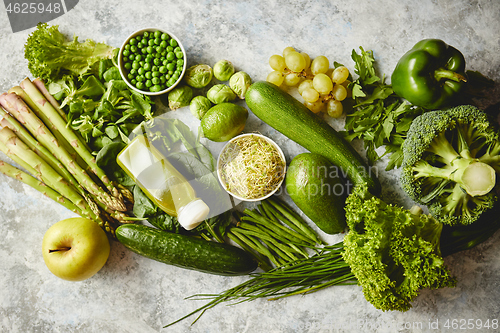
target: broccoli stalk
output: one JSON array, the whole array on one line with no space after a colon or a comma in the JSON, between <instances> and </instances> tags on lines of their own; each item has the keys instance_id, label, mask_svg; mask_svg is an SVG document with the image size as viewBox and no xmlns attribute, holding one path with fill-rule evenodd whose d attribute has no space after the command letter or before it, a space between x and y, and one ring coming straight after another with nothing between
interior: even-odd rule
<instances>
[{"instance_id":1,"label":"broccoli stalk","mask_svg":"<svg viewBox=\"0 0 500 333\"><path fill-rule=\"evenodd\" d=\"M74 36L73 40L69 40L58 30L58 26L50 26L46 23L39 23L36 29L28 38L25 47L25 57L28 61L28 67L33 76L41 78L47 83L55 81L63 75L68 74L80 76L86 73L97 63L102 59L111 59L116 55L117 48L88 39L82 43L78 41L78 37Z\"/></svg>"},{"instance_id":2,"label":"broccoli stalk","mask_svg":"<svg viewBox=\"0 0 500 333\"><path fill-rule=\"evenodd\" d=\"M496 175L500 170L500 145L499 134L490 122L484 112L472 106L461 106L445 110L428 112L414 119L409 129L406 140L403 144L403 162L401 176L401 186L409 196L418 203L429 206L429 211L441 222L451 225L467 225L477 220L481 214L492 208L497 200L496 193Z\"/></svg>"}]
</instances>

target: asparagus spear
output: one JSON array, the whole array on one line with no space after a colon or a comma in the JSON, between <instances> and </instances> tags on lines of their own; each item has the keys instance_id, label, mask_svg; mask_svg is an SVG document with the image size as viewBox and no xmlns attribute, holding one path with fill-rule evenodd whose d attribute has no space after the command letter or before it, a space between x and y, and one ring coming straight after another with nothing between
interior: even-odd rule
<instances>
[{"instance_id":1,"label":"asparagus spear","mask_svg":"<svg viewBox=\"0 0 500 333\"><path fill-rule=\"evenodd\" d=\"M83 212L87 212L89 208L84 198L76 191L47 163L42 159L20 140L13 131L8 128L2 128L0 131L0 147L5 154L17 161L21 160L24 161L22 167L29 166L26 169L36 177L67 198Z\"/></svg>"},{"instance_id":2,"label":"asparagus spear","mask_svg":"<svg viewBox=\"0 0 500 333\"><path fill-rule=\"evenodd\" d=\"M7 127L16 133L18 136L25 144L42 158L55 170L62 176L63 176L68 183L72 184L75 188L79 188L78 183L65 167L63 166L61 162L56 159L53 154L36 140L33 137L21 124L1 107L0 108L0 127Z\"/></svg>"},{"instance_id":3,"label":"asparagus spear","mask_svg":"<svg viewBox=\"0 0 500 333\"><path fill-rule=\"evenodd\" d=\"M37 88L54 108L59 114L62 117L65 122L67 122L67 116L65 112L61 109L59 104L56 99L52 96L45 85L45 83L40 78L36 78L38 79L33 80L33 83Z\"/></svg>"},{"instance_id":4,"label":"asparagus spear","mask_svg":"<svg viewBox=\"0 0 500 333\"><path fill-rule=\"evenodd\" d=\"M41 111L38 106L26 93L20 86L15 86L8 91L8 93L14 93L21 97L23 100L34 113L50 130L53 135L55 136L58 141L63 147L77 163L85 169L85 163L76 152L71 145L67 142L59 131Z\"/></svg>"},{"instance_id":5,"label":"asparagus spear","mask_svg":"<svg viewBox=\"0 0 500 333\"><path fill-rule=\"evenodd\" d=\"M76 151L85 161L106 187L111 194L123 202L123 199L120 192L112 183L104 171L96 163L95 158L84 143L71 129L66 126L66 123L50 103L45 99L43 95L27 77L20 84L21 87L33 101L37 104L41 111L60 132Z\"/></svg>"},{"instance_id":6,"label":"asparagus spear","mask_svg":"<svg viewBox=\"0 0 500 333\"><path fill-rule=\"evenodd\" d=\"M58 203L62 205L69 210L74 212L79 215L83 215L81 209L75 205L70 201L66 198L58 193L41 181L37 179L25 172L11 165L6 162L0 160L0 172L12 178L20 181L30 186L43 194Z\"/></svg>"},{"instance_id":7,"label":"asparagus spear","mask_svg":"<svg viewBox=\"0 0 500 333\"><path fill-rule=\"evenodd\" d=\"M77 209L80 216L91 219L100 225L107 232L114 236L114 221L106 214L98 210L94 212L85 198L72 187L53 169L18 138L14 132L7 128L0 129L0 150L10 158L28 171L40 181L48 185L44 190L50 189L50 191L55 192L59 203L62 203L60 198L65 198ZM38 189L36 185L32 187Z\"/></svg>"},{"instance_id":8,"label":"asparagus spear","mask_svg":"<svg viewBox=\"0 0 500 333\"><path fill-rule=\"evenodd\" d=\"M25 126L45 147L51 151L54 155L68 170L75 178L81 186L103 203L110 208L116 210L125 211L126 207L123 201L111 196L104 190L98 186L82 167L73 160L69 154L60 144L54 136L41 120L33 113L22 99L14 93L5 93L0 96L0 104L9 112L15 116L17 120Z\"/></svg>"}]
</instances>

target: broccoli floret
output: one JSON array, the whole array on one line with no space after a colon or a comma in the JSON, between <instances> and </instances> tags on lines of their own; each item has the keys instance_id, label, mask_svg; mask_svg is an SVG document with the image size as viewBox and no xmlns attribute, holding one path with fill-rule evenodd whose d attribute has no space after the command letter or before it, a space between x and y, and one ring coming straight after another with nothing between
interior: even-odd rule
<instances>
[{"instance_id":1,"label":"broccoli floret","mask_svg":"<svg viewBox=\"0 0 500 333\"><path fill-rule=\"evenodd\" d=\"M407 133L407 137L402 146L403 158L400 180L401 185L405 192L416 202L428 206L430 213L441 222L450 225L468 225L474 222L486 211L493 208L497 200L496 174L500 172L500 139L498 131L485 113L476 107L468 105L463 105L445 110L427 112L414 119Z\"/></svg>"},{"instance_id":2,"label":"broccoli floret","mask_svg":"<svg viewBox=\"0 0 500 333\"><path fill-rule=\"evenodd\" d=\"M89 39L82 43L78 42L78 38L74 36L73 40L69 40L58 30L58 26L50 26L46 23L39 23L36 29L28 38L25 47L25 57L28 61L28 67L33 76L41 78L48 83L56 80L64 74L69 74L79 76L83 75L102 59L111 59L117 55L117 49L103 43L97 43Z\"/></svg>"},{"instance_id":3,"label":"broccoli floret","mask_svg":"<svg viewBox=\"0 0 500 333\"><path fill-rule=\"evenodd\" d=\"M344 259L349 265L363 291L365 298L378 309L386 311L390 310L407 311L411 306L411 302L423 288L438 288L455 286L456 282L445 266L440 251L440 238L443 225L428 215L420 214L420 210L407 210L401 207L387 204L378 198L371 195L366 186L358 185L348 197L346 201L346 220L350 230L344 238Z\"/></svg>"}]
</instances>

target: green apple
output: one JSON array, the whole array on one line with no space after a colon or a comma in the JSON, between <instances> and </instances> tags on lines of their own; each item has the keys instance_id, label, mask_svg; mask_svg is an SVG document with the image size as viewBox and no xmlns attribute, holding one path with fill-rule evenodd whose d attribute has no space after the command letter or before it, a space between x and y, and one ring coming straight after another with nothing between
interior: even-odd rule
<instances>
[{"instance_id":1,"label":"green apple","mask_svg":"<svg viewBox=\"0 0 500 333\"><path fill-rule=\"evenodd\" d=\"M86 218L68 218L60 221L51 226L44 235L42 245L43 257L46 265L53 274L62 279L72 281L81 281L89 278L98 272L105 264L109 256L110 250L110 246L108 238L103 229L95 222Z\"/></svg>"}]
</instances>

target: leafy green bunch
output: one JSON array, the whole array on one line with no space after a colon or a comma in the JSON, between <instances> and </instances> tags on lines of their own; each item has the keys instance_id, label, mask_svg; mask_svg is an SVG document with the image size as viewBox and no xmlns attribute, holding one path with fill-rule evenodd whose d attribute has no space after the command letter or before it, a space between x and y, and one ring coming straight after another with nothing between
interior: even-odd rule
<instances>
[{"instance_id":1,"label":"leafy green bunch","mask_svg":"<svg viewBox=\"0 0 500 333\"><path fill-rule=\"evenodd\" d=\"M407 210L398 206L387 204L369 193L366 186L358 185L348 197L346 201L346 219L350 230L343 240L344 250L343 257L362 287L366 299L378 309L406 311L411 307L411 301L418 295L420 290L426 288L434 289L455 286L456 282L451 276L444 264L440 249L440 239L443 225L427 215L421 214L419 210Z\"/></svg>"},{"instance_id":2,"label":"leafy green bunch","mask_svg":"<svg viewBox=\"0 0 500 333\"><path fill-rule=\"evenodd\" d=\"M352 50L352 57L354 61L355 73L359 76L350 85L354 102L351 112L347 114L345 126L344 136L349 142L355 139L363 139L368 160L372 164L384 156L389 154L389 159L386 170L400 167L402 160L401 146L411 123L414 118L425 111L421 108L415 107L405 102L393 92L392 86L385 83L385 75L381 78L377 73L375 67L375 59L372 51L366 51L360 46L361 53ZM376 149L385 145L385 154L379 155Z\"/></svg>"}]
</instances>

